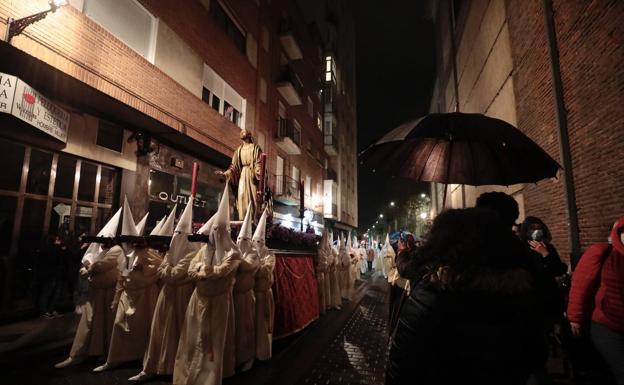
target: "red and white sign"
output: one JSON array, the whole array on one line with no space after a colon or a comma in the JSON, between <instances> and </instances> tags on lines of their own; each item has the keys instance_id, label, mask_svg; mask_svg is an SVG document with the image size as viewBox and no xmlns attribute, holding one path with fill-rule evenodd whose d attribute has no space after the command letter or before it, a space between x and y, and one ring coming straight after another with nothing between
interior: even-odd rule
<instances>
[{"instance_id":1,"label":"red and white sign","mask_svg":"<svg viewBox=\"0 0 624 385\"><path fill-rule=\"evenodd\" d=\"M70 114L45 97L20 79L8 74L0 73L0 112L8 113L20 119L46 133L63 142L67 142L67 134L70 118Z\"/></svg>"}]
</instances>

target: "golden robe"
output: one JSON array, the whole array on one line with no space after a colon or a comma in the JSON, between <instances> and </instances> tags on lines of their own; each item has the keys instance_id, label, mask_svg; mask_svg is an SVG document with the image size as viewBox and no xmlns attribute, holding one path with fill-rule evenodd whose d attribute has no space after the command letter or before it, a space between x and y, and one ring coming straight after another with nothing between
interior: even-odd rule
<instances>
[{"instance_id":1,"label":"golden robe","mask_svg":"<svg viewBox=\"0 0 624 385\"><path fill-rule=\"evenodd\" d=\"M194 289L194 282L188 277L187 272L191 261L197 252L187 254L173 267L165 260L158 269L158 274L163 284L158 297L151 325L150 339L145 354L143 362L143 370L147 373L152 373L164 375L169 375L173 374L176 354L188 304Z\"/></svg>"},{"instance_id":2,"label":"golden robe","mask_svg":"<svg viewBox=\"0 0 624 385\"><path fill-rule=\"evenodd\" d=\"M70 352L70 357L74 358L88 356L105 356L108 350L115 314L113 307L116 286L119 275L118 260L125 254L120 246L115 246L105 251L102 258L90 265L87 271L89 278L89 298L84 308Z\"/></svg>"},{"instance_id":3,"label":"golden robe","mask_svg":"<svg viewBox=\"0 0 624 385\"><path fill-rule=\"evenodd\" d=\"M219 265L213 266L210 272L203 271L204 261L207 246L205 244L195 256L190 264L189 271L195 271L201 269L196 281L196 287L189 302L176 356L173 378L173 385L217 385L222 383L224 364L224 355L230 354L226 349L226 336L233 323L233 318L229 318L233 311L232 306L232 292L235 280L236 270L241 260L240 252L234 248L228 251ZM231 346L231 353L234 353L234 346Z\"/></svg>"},{"instance_id":4,"label":"golden robe","mask_svg":"<svg viewBox=\"0 0 624 385\"><path fill-rule=\"evenodd\" d=\"M237 186L237 209L240 221L244 218L250 201L251 202L253 213L257 213L257 185L261 175L261 157L262 151L260 147L253 143L244 143L236 149L232 158L232 162L225 174L232 184Z\"/></svg>"},{"instance_id":5,"label":"golden robe","mask_svg":"<svg viewBox=\"0 0 624 385\"><path fill-rule=\"evenodd\" d=\"M256 326L255 330L256 346L256 357L260 360L269 360L272 356L272 346L274 318L275 304L272 289L274 279L275 257L273 254L268 254L261 259L259 268L256 273L254 290L256 299Z\"/></svg>"},{"instance_id":6,"label":"golden robe","mask_svg":"<svg viewBox=\"0 0 624 385\"><path fill-rule=\"evenodd\" d=\"M136 264L127 276L122 276L120 280L121 287L111 339L107 363L118 363L143 359L150 335L150 327L155 306L158 298L157 269L163 259L154 251L147 248L135 249Z\"/></svg>"}]
</instances>

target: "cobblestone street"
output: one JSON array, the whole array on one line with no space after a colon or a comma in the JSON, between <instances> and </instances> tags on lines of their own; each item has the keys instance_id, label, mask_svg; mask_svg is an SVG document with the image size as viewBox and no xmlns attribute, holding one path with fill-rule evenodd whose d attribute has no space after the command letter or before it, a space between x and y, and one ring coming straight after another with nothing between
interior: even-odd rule
<instances>
[{"instance_id":1,"label":"cobblestone street","mask_svg":"<svg viewBox=\"0 0 624 385\"><path fill-rule=\"evenodd\" d=\"M343 303L342 310L329 312L299 334L275 342L273 359L266 363L257 363L252 370L223 381L225 385L269 384L273 385L312 384L358 384L375 385L384 383L387 348L387 300L385 280L366 278L364 282L357 285L353 301ZM46 348L38 347L7 357L2 357L0 368L4 374L3 383L13 385L39 384L62 385L128 384L127 379L140 371L140 363L133 362L103 373L93 373L92 369L100 363L93 359L74 367L61 370L54 369L54 364L64 359L70 348L66 340ZM159 377L147 383L154 385L171 384L171 377Z\"/></svg>"}]
</instances>

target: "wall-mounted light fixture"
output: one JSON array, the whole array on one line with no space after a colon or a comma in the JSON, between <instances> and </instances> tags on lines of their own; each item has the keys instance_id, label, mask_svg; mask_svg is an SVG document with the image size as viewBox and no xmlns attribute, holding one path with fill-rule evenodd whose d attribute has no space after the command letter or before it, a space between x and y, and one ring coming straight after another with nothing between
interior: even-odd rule
<instances>
[{"instance_id":1,"label":"wall-mounted light fixture","mask_svg":"<svg viewBox=\"0 0 624 385\"><path fill-rule=\"evenodd\" d=\"M13 37L17 36L20 34L30 25L45 18L49 13L53 13L59 8L65 5L69 2L66 0L52 0L48 2L50 9L28 16L21 18L16 20L10 17L7 20L7 26L4 40L9 43Z\"/></svg>"}]
</instances>

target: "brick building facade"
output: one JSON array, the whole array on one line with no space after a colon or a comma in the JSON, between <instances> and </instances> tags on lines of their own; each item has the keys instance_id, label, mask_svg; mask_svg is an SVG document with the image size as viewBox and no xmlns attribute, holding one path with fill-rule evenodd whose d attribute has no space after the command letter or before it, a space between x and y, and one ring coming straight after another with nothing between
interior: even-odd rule
<instances>
[{"instance_id":1,"label":"brick building facade","mask_svg":"<svg viewBox=\"0 0 624 385\"><path fill-rule=\"evenodd\" d=\"M622 193L624 186L624 172L616 161L624 152L624 69L620 60L624 56L623 27L619 21L624 17L624 3L609 1L575 2L552 0L553 16L563 92L562 100L566 111L572 167L572 178L580 240L581 252L593 243L606 241L610 227L624 212ZM459 83L460 111L484 113L507 121L516 126L547 151L562 165L558 123L544 1L473 0L454 2L456 19L457 64ZM521 216L538 216L546 222L553 234L553 242L566 260L574 247L571 243L565 188L565 174L561 171L557 179L543 181L533 185L519 185L506 188L487 186L477 188L450 185L448 205L453 207L470 206L481 192L496 189L504 190L516 197L521 209ZM431 111L453 111L455 98L451 68L449 2L443 1L435 10L438 32L438 75L431 105ZM433 185L434 195L438 197L437 208L441 207L442 185Z\"/></svg>"},{"instance_id":2,"label":"brick building facade","mask_svg":"<svg viewBox=\"0 0 624 385\"><path fill-rule=\"evenodd\" d=\"M201 164L195 218L198 225L215 210L224 184L213 172L227 167L234 149L239 145L239 128L249 129L267 156L267 182L273 193L276 221L299 229L300 187L303 191L306 222L318 231L325 225L336 223L355 228L357 221L355 150L355 86L351 81L346 88L339 71L346 69L344 79L350 78L352 47L342 41L353 36L352 32L329 41L317 25L308 23L296 1L282 0L184 0L175 2L159 0L72 0L66 5L0 46L0 75L20 79L68 113L67 141L59 141L8 114L0 113L0 150L15 156L7 164L11 175L0 182L1 235L4 277L1 314L20 301L15 295L19 279L35 280L28 272L35 260L36 246L41 238L63 227L75 233L96 231L127 195L137 218L149 211L148 228L177 202L179 211L190 193L190 178L193 161ZM7 17L18 19L50 8L47 1L0 1L0 34L5 35ZM326 124L328 94L337 94L336 103L350 100L329 128ZM37 190L32 183L38 172L47 185ZM341 143L333 150L327 140L339 134ZM331 62L330 80L326 82L328 57ZM348 135L337 128L348 123Z\"/></svg>"}]
</instances>

